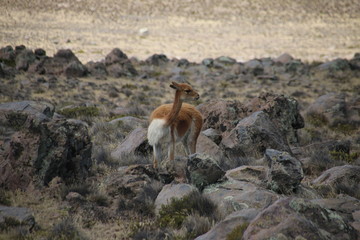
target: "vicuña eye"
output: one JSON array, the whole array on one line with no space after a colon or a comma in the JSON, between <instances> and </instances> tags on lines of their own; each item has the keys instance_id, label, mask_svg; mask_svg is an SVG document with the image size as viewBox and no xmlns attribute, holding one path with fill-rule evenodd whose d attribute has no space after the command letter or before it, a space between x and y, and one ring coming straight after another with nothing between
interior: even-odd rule
<instances>
[{"instance_id":1,"label":"vicu\u00f1a eye","mask_svg":"<svg viewBox=\"0 0 360 240\"><path fill-rule=\"evenodd\" d=\"M190 93L192 91L190 90L185 90L186 93Z\"/></svg>"}]
</instances>

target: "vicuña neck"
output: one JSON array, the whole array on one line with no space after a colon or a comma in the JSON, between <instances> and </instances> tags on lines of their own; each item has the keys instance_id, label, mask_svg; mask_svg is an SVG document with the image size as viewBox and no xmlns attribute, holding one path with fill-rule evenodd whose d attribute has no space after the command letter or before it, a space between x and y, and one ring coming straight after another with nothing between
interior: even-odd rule
<instances>
[{"instance_id":1,"label":"vicu\u00f1a neck","mask_svg":"<svg viewBox=\"0 0 360 240\"><path fill-rule=\"evenodd\" d=\"M174 102L171 111L169 113L166 117L166 122L168 126L172 125L176 119L180 111L182 104L182 100L180 98L181 93L180 91L176 91L175 96Z\"/></svg>"}]
</instances>

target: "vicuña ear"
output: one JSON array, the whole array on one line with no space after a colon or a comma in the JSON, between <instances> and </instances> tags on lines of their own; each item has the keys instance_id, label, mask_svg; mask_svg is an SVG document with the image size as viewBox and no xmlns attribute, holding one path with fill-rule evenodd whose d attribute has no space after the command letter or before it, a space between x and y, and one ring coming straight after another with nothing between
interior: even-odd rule
<instances>
[{"instance_id":1,"label":"vicu\u00f1a ear","mask_svg":"<svg viewBox=\"0 0 360 240\"><path fill-rule=\"evenodd\" d=\"M173 83L169 86L174 89L179 90L179 85L175 82L171 82Z\"/></svg>"}]
</instances>

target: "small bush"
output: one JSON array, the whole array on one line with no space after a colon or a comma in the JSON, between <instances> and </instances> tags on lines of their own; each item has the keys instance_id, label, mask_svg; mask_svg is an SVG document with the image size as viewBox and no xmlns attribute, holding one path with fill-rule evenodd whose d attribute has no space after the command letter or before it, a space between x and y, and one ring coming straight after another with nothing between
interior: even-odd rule
<instances>
[{"instance_id":1,"label":"small bush","mask_svg":"<svg viewBox=\"0 0 360 240\"><path fill-rule=\"evenodd\" d=\"M83 116L91 117L95 117L100 115L100 112L98 108L94 106L81 106L77 107L69 108L64 108L58 112L68 118L77 118Z\"/></svg>"},{"instance_id":2,"label":"small bush","mask_svg":"<svg viewBox=\"0 0 360 240\"><path fill-rule=\"evenodd\" d=\"M195 190L186 196L180 199L172 199L170 204L161 206L159 213L158 223L160 227L170 227L180 229L185 219L189 216L194 214L198 214L200 216L204 216L213 219L217 219L216 212L216 205L211 201L200 193Z\"/></svg>"},{"instance_id":3,"label":"small bush","mask_svg":"<svg viewBox=\"0 0 360 240\"><path fill-rule=\"evenodd\" d=\"M350 154L342 151L337 151L333 150L335 151L330 151L330 154L333 159L346 162L349 163L353 163L360 155L359 153L355 152Z\"/></svg>"},{"instance_id":4,"label":"small bush","mask_svg":"<svg viewBox=\"0 0 360 240\"><path fill-rule=\"evenodd\" d=\"M87 240L88 238L76 227L74 222L72 218L65 218L59 223L54 226L50 234L47 239L50 240Z\"/></svg>"},{"instance_id":5,"label":"small bush","mask_svg":"<svg viewBox=\"0 0 360 240\"><path fill-rule=\"evenodd\" d=\"M247 228L249 224L248 223L244 223L242 224L241 224L236 227L227 235L226 240L237 240L242 239L243 234Z\"/></svg>"},{"instance_id":6,"label":"small bush","mask_svg":"<svg viewBox=\"0 0 360 240\"><path fill-rule=\"evenodd\" d=\"M95 193L90 196L90 201L95 203L95 204L99 206L103 206L106 207L110 205L110 201L107 195L106 195L99 193Z\"/></svg>"},{"instance_id":7,"label":"small bush","mask_svg":"<svg viewBox=\"0 0 360 240\"><path fill-rule=\"evenodd\" d=\"M0 189L0 205L10 206L11 204L11 200L10 196L8 192L2 189Z\"/></svg>"}]
</instances>

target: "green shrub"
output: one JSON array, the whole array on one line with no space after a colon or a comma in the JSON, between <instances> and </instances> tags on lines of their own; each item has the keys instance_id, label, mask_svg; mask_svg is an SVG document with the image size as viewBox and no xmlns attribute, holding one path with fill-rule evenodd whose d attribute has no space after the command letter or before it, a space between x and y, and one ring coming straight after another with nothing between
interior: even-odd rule
<instances>
[{"instance_id":1,"label":"green shrub","mask_svg":"<svg viewBox=\"0 0 360 240\"><path fill-rule=\"evenodd\" d=\"M244 223L242 224L241 224L236 227L227 235L226 240L241 240L243 235L243 234L247 228L249 224L248 223Z\"/></svg>"},{"instance_id":2,"label":"green shrub","mask_svg":"<svg viewBox=\"0 0 360 240\"><path fill-rule=\"evenodd\" d=\"M181 227L185 219L189 216L194 214L198 214L200 216L205 216L211 218L216 218L215 211L216 213L216 205L207 198L197 191L194 191L180 199L175 199L177 198L171 200L170 204L161 206L159 213L158 223L160 227L170 227L178 229Z\"/></svg>"},{"instance_id":3,"label":"green shrub","mask_svg":"<svg viewBox=\"0 0 360 240\"><path fill-rule=\"evenodd\" d=\"M64 108L58 112L68 118L77 118L83 116L94 117L99 116L100 112L98 108L94 106L81 106L77 107L69 108Z\"/></svg>"},{"instance_id":4,"label":"green shrub","mask_svg":"<svg viewBox=\"0 0 360 240\"><path fill-rule=\"evenodd\" d=\"M8 192L2 189L0 189L0 205L10 206L11 204L11 200L10 196Z\"/></svg>"},{"instance_id":5,"label":"green shrub","mask_svg":"<svg viewBox=\"0 0 360 240\"><path fill-rule=\"evenodd\" d=\"M330 154L333 159L346 162L349 163L353 163L360 155L359 153L355 152L350 154L342 151L337 151L333 150L335 151L330 151Z\"/></svg>"},{"instance_id":6,"label":"green shrub","mask_svg":"<svg viewBox=\"0 0 360 240\"><path fill-rule=\"evenodd\" d=\"M78 229L75 225L75 224L72 218L65 218L59 223L54 226L50 234L47 239L50 240L87 240L88 238L80 231Z\"/></svg>"}]
</instances>

